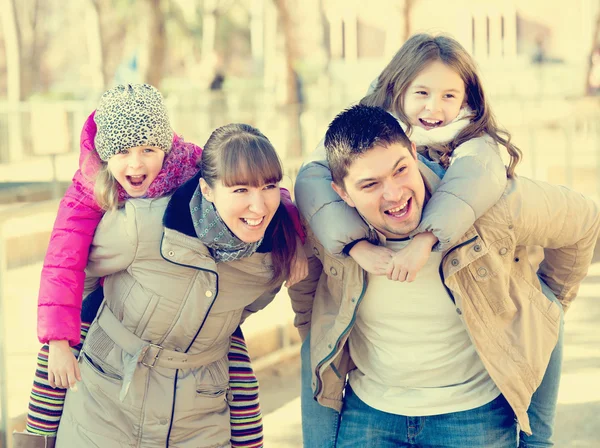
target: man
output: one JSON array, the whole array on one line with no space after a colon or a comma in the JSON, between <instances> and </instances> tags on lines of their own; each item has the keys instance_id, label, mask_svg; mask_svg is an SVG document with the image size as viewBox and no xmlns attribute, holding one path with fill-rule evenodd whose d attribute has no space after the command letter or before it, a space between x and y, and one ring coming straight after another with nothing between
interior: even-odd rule
<instances>
[{"instance_id":1,"label":"man","mask_svg":"<svg viewBox=\"0 0 600 448\"><path fill-rule=\"evenodd\" d=\"M455 246L444 253L433 252L414 282L392 282L385 277L368 275L352 258L335 259L312 236L306 246L311 252L309 277L290 289L298 327L304 337L310 328L310 350L313 393L319 403L342 412L337 447L443 446L448 447L516 447L516 417L523 431L530 432L527 410L534 392L540 384L558 337L561 317L560 306L544 297L538 276L548 285L565 309L574 298L590 264L600 228L599 210L592 201L565 188L523 178L509 179L504 196L468 230ZM374 232L380 244L396 251L404 247L411 232L418 227L423 209L440 179L417 159L416 150L393 117L378 107L356 106L342 113L331 123L324 142L333 180L332 186L348 205L355 207ZM526 246L535 245L545 247L545 258L537 274L527 260Z\"/></svg>"}]
</instances>

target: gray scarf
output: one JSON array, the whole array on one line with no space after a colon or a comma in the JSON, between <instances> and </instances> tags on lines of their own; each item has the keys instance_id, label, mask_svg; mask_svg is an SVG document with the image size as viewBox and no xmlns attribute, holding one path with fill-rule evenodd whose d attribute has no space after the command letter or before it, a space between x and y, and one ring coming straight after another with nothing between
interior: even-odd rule
<instances>
[{"instance_id":1,"label":"gray scarf","mask_svg":"<svg viewBox=\"0 0 600 448\"><path fill-rule=\"evenodd\" d=\"M193 223L197 236L209 249L216 262L227 262L236 260L253 255L256 251L262 242L263 238L256 242L252 243L247 243L242 241L236 236L231 231L223 221L214 206L210 201L204 200L201 192L198 186L190 202L190 210Z\"/></svg>"}]
</instances>

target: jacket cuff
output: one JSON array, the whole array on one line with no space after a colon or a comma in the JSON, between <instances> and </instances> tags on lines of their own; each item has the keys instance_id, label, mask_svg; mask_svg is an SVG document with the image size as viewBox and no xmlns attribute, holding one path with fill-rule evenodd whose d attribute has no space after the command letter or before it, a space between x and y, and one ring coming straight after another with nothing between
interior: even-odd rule
<instances>
[{"instance_id":1,"label":"jacket cuff","mask_svg":"<svg viewBox=\"0 0 600 448\"><path fill-rule=\"evenodd\" d=\"M342 253L347 256L350 256L349 252L358 242L367 240L368 242L368 238L363 238L356 240L348 244L343 248Z\"/></svg>"},{"instance_id":2,"label":"jacket cuff","mask_svg":"<svg viewBox=\"0 0 600 448\"><path fill-rule=\"evenodd\" d=\"M42 344L46 344L52 340L68 340L71 346L75 346L80 343L80 332L81 328L80 309L76 308L58 305L47 305L38 307L38 339Z\"/></svg>"}]
</instances>

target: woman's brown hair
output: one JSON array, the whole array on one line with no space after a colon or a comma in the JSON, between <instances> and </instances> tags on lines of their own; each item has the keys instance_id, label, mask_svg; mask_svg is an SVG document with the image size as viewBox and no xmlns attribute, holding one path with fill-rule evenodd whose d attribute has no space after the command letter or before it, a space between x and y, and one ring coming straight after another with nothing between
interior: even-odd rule
<instances>
[{"instance_id":1,"label":"woman's brown hair","mask_svg":"<svg viewBox=\"0 0 600 448\"><path fill-rule=\"evenodd\" d=\"M246 185L257 187L268 184L280 182L283 176L283 170L281 161L270 141L258 129L246 124L230 124L216 129L211 135L203 149L202 155L196 164L200 169L202 177L212 189L217 182L222 182L225 186ZM271 254L273 265L273 272L272 283L276 285L289 277L291 263L295 255L296 245L296 232L292 221L284 205L281 202L266 232L272 231L271 246Z\"/></svg>"},{"instance_id":2,"label":"woman's brown hair","mask_svg":"<svg viewBox=\"0 0 600 448\"><path fill-rule=\"evenodd\" d=\"M523 156L521 150L511 143L511 137L508 132L500 128L486 100L475 62L465 49L455 40L446 36L434 36L427 34L416 34L408 39L380 74L375 90L361 100L361 104L381 107L397 116L407 127L407 134L410 134L411 127L408 118L403 111L403 101L406 91L412 82L427 65L435 61L440 61L455 71L462 79L465 85L465 99L474 114L469 125L458 134L454 140L447 145L434 148L443 153L442 161L447 167L451 155L455 148L467 141L487 134L496 142L506 148L510 158L510 162L507 171L508 177L513 177L517 165Z\"/></svg>"}]
</instances>

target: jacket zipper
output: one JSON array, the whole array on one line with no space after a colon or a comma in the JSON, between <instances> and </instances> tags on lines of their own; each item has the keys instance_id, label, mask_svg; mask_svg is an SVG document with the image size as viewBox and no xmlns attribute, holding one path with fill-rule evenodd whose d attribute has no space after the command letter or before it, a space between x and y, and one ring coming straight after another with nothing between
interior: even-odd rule
<instances>
[{"instance_id":1,"label":"jacket zipper","mask_svg":"<svg viewBox=\"0 0 600 448\"><path fill-rule=\"evenodd\" d=\"M346 335L355 322L357 309L364 296L366 289L366 272L363 270L363 287L355 308L351 321L338 338L331 353L322 360L317 366L315 370L317 381L317 385L316 390L313 395L315 399L321 391L322 385L322 381L318 373L323 364L327 362L337 351L340 340ZM445 254L441 261L439 271L442 283L454 304L455 300L453 295L449 288L445 285L445 281L442 266L445 259L450 253L459 248L475 241L478 237L477 235L472 238L454 247Z\"/></svg>"},{"instance_id":2,"label":"jacket zipper","mask_svg":"<svg viewBox=\"0 0 600 448\"><path fill-rule=\"evenodd\" d=\"M475 241L478 237L477 235L472 238L454 247L447 252L443 257L440 263L439 270L439 274L443 285L451 299L454 304L456 304L455 299L450 289L446 286L445 282L445 278L443 270L443 265L444 261L449 254L455 250L460 248Z\"/></svg>"},{"instance_id":3,"label":"jacket zipper","mask_svg":"<svg viewBox=\"0 0 600 448\"><path fill-rule=\"evenodd\" d=\"M176 265L190 268L214 274L216 278L216 291L213 299L194 337L184 352L187 353L192 346L200 332L218 296L219 288L219 276L217 272L212 270L190 265L175 262L164 257L162 251L162 247L164 239L164 233L161 241L160 252L163 259L168 262ZM176 394L179 368L178 370L177 368L174 380L173 395L173 401L169 426L167 434L165 447L168 448L170 436L173 424L176 400Z\"/></svg>"},{"instance_id":4,"label":"jacket zipper","mask_svg":"<svg viewBox=\"0 0 600 448\"><path fill-rule=\"evenodd\" d=\"M367 274L366 271L363 271L363 284L361 293L357 301L353 314L351 321L338 338L333 348L331 353L324 358L317 366L315 371L317 380L317 384L316 391L314 395L315 400L320 391L322 386L322 382L320 377L318 373L323 364L333 357L337 351L341 339L348 333L350 329L353 325L356 319L357 310L364 296L366 289L367 284L366 279Z\"/></svg>"}]
</instances>

